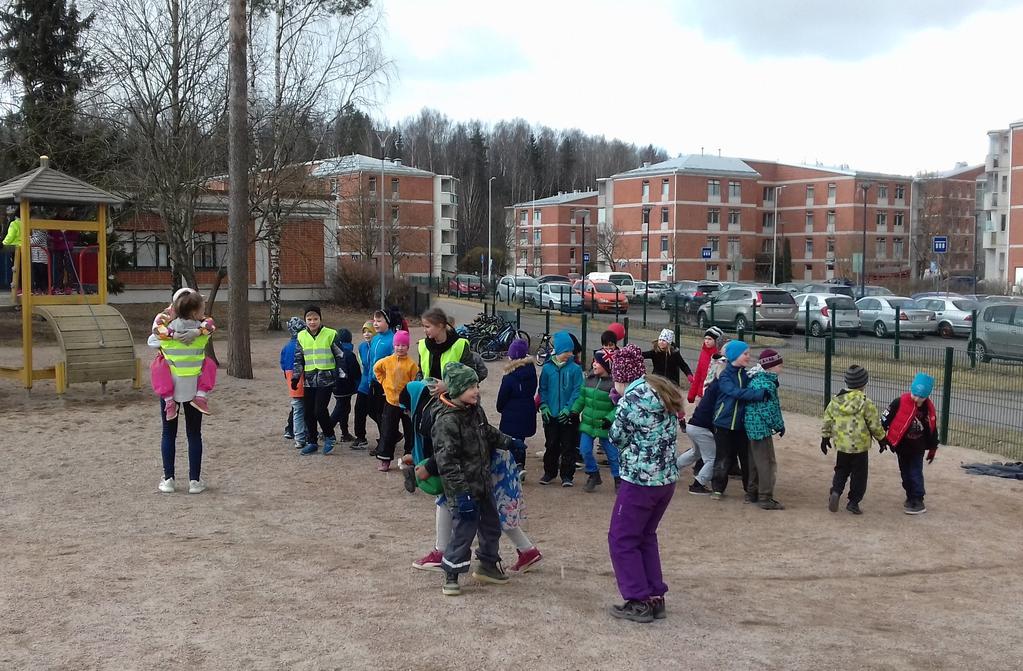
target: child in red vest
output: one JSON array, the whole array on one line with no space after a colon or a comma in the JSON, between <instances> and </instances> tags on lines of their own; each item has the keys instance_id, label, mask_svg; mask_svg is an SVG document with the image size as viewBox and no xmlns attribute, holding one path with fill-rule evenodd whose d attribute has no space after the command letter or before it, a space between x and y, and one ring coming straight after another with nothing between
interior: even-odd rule
<instances>
[{"instance_id":1,"label":"child in red vest","mask_svg":"<svg viewBox=\"0 0 1023 671\"><path fill-rule=\"evenodd\" d=\"M909 392L893 400L881 418L882 425L887 431L887 439L898 459L903 485L906 492L905 513L913 515L925 513L923 463L925 452L928 463L932 463L938 446L935 405L928 399L934 384L933 377L919 371L914 378Z\"/></svg>"}]
</instances>

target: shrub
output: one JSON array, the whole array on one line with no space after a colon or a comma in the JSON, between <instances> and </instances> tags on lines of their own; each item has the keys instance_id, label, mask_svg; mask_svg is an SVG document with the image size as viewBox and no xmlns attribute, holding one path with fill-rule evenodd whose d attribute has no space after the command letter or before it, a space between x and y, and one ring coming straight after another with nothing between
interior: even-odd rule
<instances>
[{"instance_id":1,"label":"shrub","mask_svg":"<svg viewBox=\"0 0 1023 671\"><path fill-rule=\"evenodd\" d=\"M379 305L379 280L375 268L372 264L358 261L345 260L338 263L338 270L334 277L332 287L335 302L339 305L361 309L369 309Z\"/></svg>"}]
</instances>

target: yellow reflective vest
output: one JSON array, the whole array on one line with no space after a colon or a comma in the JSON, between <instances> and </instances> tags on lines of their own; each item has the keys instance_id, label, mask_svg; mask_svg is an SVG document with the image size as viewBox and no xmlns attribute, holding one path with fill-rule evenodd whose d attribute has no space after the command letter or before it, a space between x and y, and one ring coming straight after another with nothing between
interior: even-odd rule
<instances>
[{"instance_id":1,"label":"yellow reflective vest","mask_svg":"<svg viewBox=\"0 0 1023 671\"><path fill-rule=\"evenodd\" d=\"M419 365L424 378L433 377L438 379L442 377L444 368L448 362L460 362L468 345L468 341L463 338L457 338L455 343L447 350L441 354L440 361L440 371L430 371L430 354L428 350L425 337L419 341L418 347L420 360Z\"/></svg>"},{"instance_id":2,"label":"yellow reflective vest","mask_svg":"<svg viewBox=\"0 0 1023 671\"><path fill-rule=\"evenodd\" d=\"M319 370L336 370L336 364L332 349L332 345L338 333L333 329L322 327L314 339L306 329L298 333L297 339L302 348L304 360L304 369L306 373Z\"/></svg>"},{"instance_id":3,"label":"yellow reflective vest","mask_svg":"<svg viewBox=\"0 0 1023 671\"><path fill-rule=\"evenodd\" d=\"M167 362L174 377L195 377L200 374L205 355L205 348L209 339L209 335L200 335L188 345L173 339L160 341L161 350Z\"/></svg>"}]
</instances>

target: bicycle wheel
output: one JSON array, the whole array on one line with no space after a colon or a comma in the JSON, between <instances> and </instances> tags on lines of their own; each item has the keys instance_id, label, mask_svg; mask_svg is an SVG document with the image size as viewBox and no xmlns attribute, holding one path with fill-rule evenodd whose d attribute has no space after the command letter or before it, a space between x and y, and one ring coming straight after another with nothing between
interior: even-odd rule
<instances>
[{"instance_id":1,"label":"bicycle wheel","mask_svg":"<svg viewBox=\"0 0 1023 671\"><path fill-rule=\"evenodd\" d=\"M531 339L530 335L526 332L522 330L517 330L515 334L516 338L525 340L527 344L527 351L531 343Z\"/></svg>"},{"instance_id":2,"label":"bicycle wheel","mask_svg":"<svg viewBox=\"0 0 1023 671\"><path fill-rule=\"evenodd\" d=\"M535 353L536 366L542 366L553 353L553 349L550 338L549 336L545 336L540 342Z\"/></svg>"},{"instance_id":3,"label":"bicycle wheel","mask_svg":"<svg viewBox=\"0 0 1023 671\"><path fill-rule=\"evenodd\" d=\"M501 344L495 339L494 339L482 345L479 352L480 357L485 361L490 362L498 360L503 355Z\"/></svg>"}]
</instances>

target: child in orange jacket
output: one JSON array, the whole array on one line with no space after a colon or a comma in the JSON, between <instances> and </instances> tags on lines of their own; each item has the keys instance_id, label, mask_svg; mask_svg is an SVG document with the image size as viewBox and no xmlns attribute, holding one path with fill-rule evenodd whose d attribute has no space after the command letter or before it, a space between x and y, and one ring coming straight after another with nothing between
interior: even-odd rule
<instances>
[{"instance_id":1,"label":"child in orange jacket","mask_svg":"<svg viewBox=\"0 0 1023 671\"><path fill-rule=\"evenodd\" d=\"M376 456L379 461L378 470L384 472L389 471L398 437L398 427L400 421L405 439L405 454L411 453L412 433L411 421L400 405L400 397L407 384L416 379L420 369L417 363L408 357L410 338L408 331L400 330L395 333L393 340L394 353L376 362L373 371L376 378L384 389L385 401L381 416L381 441Z\"/></svg>"}]
</instances>

